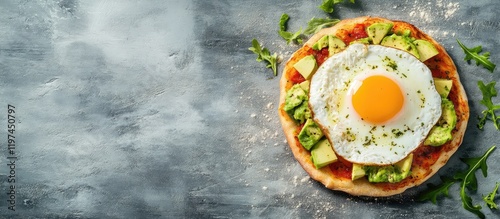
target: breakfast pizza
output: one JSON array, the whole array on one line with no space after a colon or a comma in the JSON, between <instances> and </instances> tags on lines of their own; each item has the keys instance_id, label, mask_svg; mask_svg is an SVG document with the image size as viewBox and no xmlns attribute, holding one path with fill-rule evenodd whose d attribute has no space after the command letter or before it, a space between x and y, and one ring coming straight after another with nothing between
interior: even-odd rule
<instances>
[{"instance_id":1,"label":"breakfast pizza","mask_svg":"<svg viewBox=\"0 0 500 219\"><path fill-rule=\"evenodd\" d=\"M432 176L446 163L462 142L469 116L469 108L466 95L453 61L442 46L415 26L403 21L394 21L378 17L359 17L343 20L332 27L324 29L315 34L299 49L293 54L286 64L280 83L280 96L279 115L286 138L295 158L312 178L322 183L329 189L343 191L352 195L380 197L399 194L410 188L421 184Z\"/></svg>"}]
</instances>

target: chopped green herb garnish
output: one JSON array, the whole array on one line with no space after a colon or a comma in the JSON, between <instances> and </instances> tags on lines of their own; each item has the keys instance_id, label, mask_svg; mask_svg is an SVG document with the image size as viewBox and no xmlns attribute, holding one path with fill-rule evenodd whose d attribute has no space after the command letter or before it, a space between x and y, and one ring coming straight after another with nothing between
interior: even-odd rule
<instances>
[{"instance_id":1,"label":"chopped green herb garnish","mask_svg":"<svg viewBox=\"0 0 500 219\"><path fill-rule=\"evenodd\" d=\"M264 47L262 47L256 39L252 39L252 45L253 46L248 49L258 55L256 59L258 62L265 61L269 64L266 65L267 68L271 68L272 69L275 76L277 76L277 54L275 53L271 55L268 49Z\"/></svg>"},{"instance_id":2,"label":"chopped green herb garnish","mask_svg":"<svg viewBox=\"0 0 500 219\"><path fill-rule=\"evenodd\" d=\"M482 52L482 46L478 46L473 48L468 48L465 46L457 39L457 42L459 45L463 50L466 55L464 59L464 60L469 61L473 59L476 61L476 65L481 65L485 68L489 70L491 72L493 72L496 66L496 65L489 60L490 54L489 52L486 52L481 55L478 53Z\"/></svg>"}]
</instances>

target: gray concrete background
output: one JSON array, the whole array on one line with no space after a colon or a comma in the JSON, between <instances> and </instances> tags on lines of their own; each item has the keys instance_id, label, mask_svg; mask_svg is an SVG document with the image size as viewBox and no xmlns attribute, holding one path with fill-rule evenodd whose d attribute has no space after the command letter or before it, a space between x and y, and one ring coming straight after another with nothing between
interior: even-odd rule
<instances>
[{"instance_id":1,"label":"gray concrete background","mask_svg":"<svg viewBox=\"0 0 500 219\"><path fill-rule=\"evenodd\" d=\"M404 218L476 218L462 207L457 184L450 188L450 198L440 198L438 204L415 202L415 197L425 186L412 189L401 195L389 198L360 198L329 190L309 178L288 149L277 115L279 73L277 78L248 50L253 37L286 60L298 46L288 45L277 33L279 19L282 13L290 14L289 30L294 31L305 27L310 18L329 16L317 8L321 0L262 0L110 1L47 0L41 1L0 1L0 107L5 110L0 111L0 170L0 218ZM476 128L477 117L484 108L479 102L482 97L476 81L499 81L499 69L492 73L472 63L467 65L456 38L469 47L480 45L491 54L491 60L500 65L500 17L500 2L483 0L469 1L377 1L357 0L355 4L339 4L331 16L335 18L347 18L368 15L408 21L431 35L445 47L456 63L469 98L471 117L463 145L438 175L451 176L452 172L467 168L458 157L480 156L500 139L490 121L482 132ZM474 203L483 205L482 212L490 218L499 217L499 212L488 209L481 200L500 180L500 152L495 150L488 160L489 175L486 179L478 173L479 189L472 195ZM15 184L8 182L10 172L7 145L8 104L16 107L16 154ZM10 185L16 185L16 211L8 210ZM440 181L437 175L428 182L436 183Z\"/></svg>"}]
</instances>

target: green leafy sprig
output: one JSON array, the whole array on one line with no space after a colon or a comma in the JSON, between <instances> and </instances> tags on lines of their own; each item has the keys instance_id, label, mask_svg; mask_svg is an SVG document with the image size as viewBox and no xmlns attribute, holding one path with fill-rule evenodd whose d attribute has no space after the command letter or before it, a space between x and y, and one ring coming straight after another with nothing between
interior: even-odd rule
<instances>
[{"instance_id":1,"label":"green leafy sprig","mask_svg":"<svg viewBox=\"0 0 500 219\"><path fill-rule=\"evenodd\" d=\"M339 19L325 18L312 18L308 23L308 25L306 29L304 30L304 34L312 34L316 33L322 29L336 25L336 24L341 21Z\"/></svg>"},{"instance_id":2,"label":"green leafy sprig","mask_svg":"<svg viewBox=\"0 0 500 219\"><path fill-rule=\"evenodd\" d=\"M447 178L443 178L443 182L439 185L435 186L431 184L428 185L428 190L421 194L418 199L421 201L429 200L436 205L437 199L440 195L448 196L449 189L456 181L461 181L460 188L460 195L464 209L465 209L475 214L481 218L485 218L485 216L481 211L481 205L476 205L472 202L472 198L467 194L467 190L476 191L478 186L477 179L475 175L477 170L481 169L484 177L487 177L487 166L486 161L491 153L495 150L496 146L491 146L481 157L471 158L466 158L460 159L469 166L466 171L456 173L453 179Z\"/></svg>"},{"instance_id":3,"label":"green leafy sprig","mask_svg":"<svg viewBox=\"0 0 500 219\"><path fill-rule=\"evenodd\" d=\"M482 46L477 46L473 48L468 48L465 46L457 39L457 42L462 49L466 55L464 59L465 60L469 62L469 61L473 59L476 61L476 65L481 65L485 68L489 70L491 72L493 72L496 66L496 65L489 60L490 54L489 52L486 52L481 55L478 53L482 52Z\"/></svg>"},{"instance_id":4,"label":"green leafy sprig","mask_svg":"<svg viewBox=\"0 0 500 219\"><path fill-rule=\"evenodd\" d=\"M498 209L498 207L496 203L494 201L496 195L500 184L497 182L493 191L486 196L483 196L483 199L487 206L491 209Z\"/></svg>"},{"instance_id":5,"label":"green leafy sprig","mask_svg":"<svg viewBox=\"0 0 500 219\"><path fill-rule=\"evenodd\" d=\"M322 4L318 7L322 10L327 13L333 13L334 9L334 7L336 4L344 2L344 0L323 0ZM355 0L349 0L349 2L354 3L355 3Z\"/></svg>"},{"instance_id":6,"label":"green leafy sprig","mask_svg":"<svg viewBox=\"0 0 500 219\"><path fill-rule=\"evenodd\" d=\"M500 126L498 121L500 118L496 115L496 111L500 109L500 104L498 105L493 104L492 99L492 98L497 96L497 91L495 88L496 83L495 81L491 82L486 85L481 81L478 81L478 86L483 96L483 99L479 101L482 105L486 106L486 110L482 111L483 116L479 121L478 125L477 125L479 129L483 129L487 119L489 119L493 121L494 125L497 130L500 130Z\"/></svg>"},{"instance_id":7,"label":"green leafy sprig","mask_svg":"<svg viewBox=\"0 0 500 219\"><path fill-rule=\"evenodd\" d=\"M275 52L272 56L271 54L267 48L263 47L262 48L260 44L256 39L252 39L252 45L253 46L248 49L253 52L258 55L257 56L256 61L260 62L262 61L266 61L267 63L266 67L272 69L275 77L276 75L277 77L277 55Z\"/></svg>"},{"instance_id":8,"label":"green leafy sprig","mask_svg":"<svg viewBox=\"0 0 500 219\"><path fill-rule=\"evenodd\" d=\"M289 19L289 15L285 13L281 16L279 24L280 29L279 29L278 33L281 37L287 41L287 44L294 42L298 44L302 44L303 42L303 40L302 29L294 33L290 32L287 31L287 23Z\"/></svg>"}]
</instances>

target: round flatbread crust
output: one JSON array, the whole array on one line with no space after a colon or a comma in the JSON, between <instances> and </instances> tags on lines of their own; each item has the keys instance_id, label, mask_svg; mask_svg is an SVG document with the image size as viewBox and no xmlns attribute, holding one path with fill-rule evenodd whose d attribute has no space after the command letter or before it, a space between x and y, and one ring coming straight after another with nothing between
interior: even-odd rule
<instances>
[{"instance_id":1,"label":"round flatbread crust","mask_svg":"<svg viewBox=\"0 0 500 219\"><path fill-rule=\"evenodd\" d=\"M442 167L446 164L449 159L459 147L462 142L469 116L469 108L466 94L460 80L456 67L451 58L442 46L429 36L411 24L403 21L394 21L383 18L366 16L342 20L333 27L323 29L314 35L298 50L290 57L285 66L280 82L280 102L278 112L284 133L295 158L312 178L320 182L330 189L341 191L357 196L385 197L402 193L409 188L420 185L436 173ZM439 152L439 156L433 164L420 166L413 163L410 177L398 183L370 183L364 178L353 181L344 177L334 175L331 169L327 167L316 169L311 161L311 153L303 148L296 137L298 133L298 125L283 109L285 101L286 92L293 84L290 79L291 75L294 71L293 66L296 62L309 53L313 44L326 34L334 35L342 37L342 34L346 34L358 24L363 24L367 25L378 22L389 22L393 23L393 32L401 31L407 29L411 31L411 36L417 39L424 39L431 42L440 51L438 55L424 62L431 70L434 77L453 79L453 86L448 98L454 103L457 116L457 124L452 133L453 139L440 147ZM422 145L419 147L431 147Z\"/></svg>"}]
</instances>

